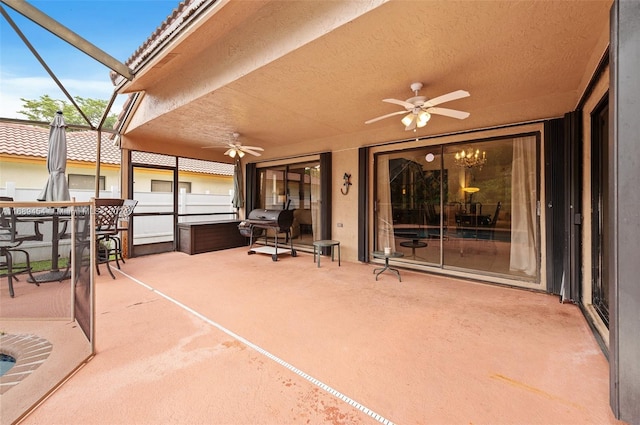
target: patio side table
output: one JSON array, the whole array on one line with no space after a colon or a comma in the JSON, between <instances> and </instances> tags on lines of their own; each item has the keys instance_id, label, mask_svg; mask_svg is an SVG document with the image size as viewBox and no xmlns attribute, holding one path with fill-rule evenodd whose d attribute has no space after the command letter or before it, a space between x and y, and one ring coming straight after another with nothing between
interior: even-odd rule
<instances>
[{"instance_id":1,"label":"patio side table","mask_svg":"<svg viewBox=\"0 0 640 425\"><path fill-rule=\"evenodd\" d=\"M385 260L385 265L381 268L377 268L373 270L373 273L376 274L376 281L378 280L378 276L382 273L387 270L396 274L401 283L401 278L399 270L389 266L389 258L399 258L404 256L404 254L400 252L392 252L387 254L383 251L373 251L372 254L374 258L383 259Z\"/></svg>"},{"instance_id":2,"label":"patio side table","mask_svg":"<svg viewBox=\"0 0 640 425\"><path fill-rule=\"evenodd\" d=\"M334 262L334 250L337 245L338 251L338 261L340 266L341 257L340 248L340 242L335 240L318 240L313 242L314 252L314 263L316 260L316 250L317 252L317 267L319 268L320 266L321 248L329 247L331 250L331 258Z\"/></svg>"}]
</instances>

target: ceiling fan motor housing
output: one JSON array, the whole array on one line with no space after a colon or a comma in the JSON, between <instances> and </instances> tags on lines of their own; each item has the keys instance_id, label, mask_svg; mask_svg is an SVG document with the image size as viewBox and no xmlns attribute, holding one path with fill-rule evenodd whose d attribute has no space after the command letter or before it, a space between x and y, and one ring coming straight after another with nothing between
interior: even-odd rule
<instances>
[{"instance_id":1,"label":"ceiling fan motor housing","mask_svg":"<svg viewBox=\"0 0 640 425\"><path fill-rule=\"evenodd\" d=\"M423 84L419 82L414 82L416 83L412 83L410 87L412 91L417 93L417 92L423 88Z\"/></svg>"}]
</instances>

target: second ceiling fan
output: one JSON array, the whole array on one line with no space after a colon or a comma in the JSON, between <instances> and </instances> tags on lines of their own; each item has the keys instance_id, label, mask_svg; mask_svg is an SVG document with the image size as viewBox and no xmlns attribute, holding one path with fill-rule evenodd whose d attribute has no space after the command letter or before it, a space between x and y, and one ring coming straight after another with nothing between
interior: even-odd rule
<instances>
[{"instance_id":1,"label":"second ceiling fan","mask_svg":"<svg viewBox=\"0 0 640 425\"><path fill-rule=\"evenodd\" d=\"M261 156L261 152L265 150L261 147L253 146L249 146L243 145L238 141L240 134L236 132L232 133L233 139L226 143L226 147L228 148L224 153L224 155L227 155L233 158L237 155L241 158L247 153L254 156ZM203 148L207 149L214 148L219 148L221 146L213 145L211 146L204 146Z\"/></svg>"},{"instance_id":2,"label":"second ceiling fan","mask_svg":"<svg viewBox=\"0 0 640 425\"><path fill-rule=\"evenodd\" d=\"M422 83L417 82L411 84L410 88L414 92L414 96L404 101L396 99L383 99L383 102L395 104L404 107L405 110L395 112L371 119L364 123L369 124L390 117L403 114L405 115L401 121L405 126L405 130L414 130L425 126L430 119L432 114L446 116L459 119L466 119L470 114L466 112L445 108L438 107L440 104L470 96L469 92L462 90L458 90L432 99L428 99L424 96L419 96L418 93L423 87Z\"/></svg>"}]
</instances>

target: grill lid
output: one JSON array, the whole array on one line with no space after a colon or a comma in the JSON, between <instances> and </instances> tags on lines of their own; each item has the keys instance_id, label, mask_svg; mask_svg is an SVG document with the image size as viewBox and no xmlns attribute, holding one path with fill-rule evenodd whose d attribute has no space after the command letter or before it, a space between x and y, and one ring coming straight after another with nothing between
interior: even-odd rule
<instances>
[{"instance_id":1,"label":"grill lid","mask_svg":"<svg viewBox=\"0 0 640 425\"><path fill-rule=\"evenodd\" d=\"M248 214L247 221L252 224L262 224L272 226L276 226L276 225L282 229L286 229L290 228L293 222L293 210L256 209L254 209Z\"/></svg>"}]
</instances>

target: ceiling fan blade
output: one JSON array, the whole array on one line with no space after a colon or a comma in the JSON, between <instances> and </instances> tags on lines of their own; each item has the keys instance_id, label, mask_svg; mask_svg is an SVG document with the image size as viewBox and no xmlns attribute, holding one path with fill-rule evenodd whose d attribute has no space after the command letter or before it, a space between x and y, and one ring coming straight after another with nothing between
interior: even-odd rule
<instances>
[{"instance_id":1,"label":"ceiling fan blade","mask_svg":"<svg viewBox=\"0 0 640 425\"><path fill-rule=\"evenodd\" d=\"M384 102L395 104L403 107L409 110L413 109L416 105L413 104L409 102L396 99L383 99L383 103Z\"/></svg>"},{"instance_id":2,"label":"ceiling fan blade","mask_svg":"<svg viewBox=\"0 0 640 425\"><path fill-rule=\"evenodd\" d=\"M251 155L256 156L261 156L261 153L246 149L242 149L242 151Z\"/></svg>"},{"instance_id":3,"label":"ceiling fan blade","mask_svg":"<svg viewBox=\"0 0 640 425\"><path fill-rule=\"evenodd\" d=\"M406 132L407 131L415 129L417 124L417 117L415 114L411 113L411 120L410 124L405 127Z\"/></svg>"},{"instance_id":4,"label":"ceiling fan blade","mask_svg":"<svg viewBox=\"0 0 640 425\"><path fill-rule=\"evenodd\" d=\"M253 150L264 151L264 149L260 147L252 146L247 146L243 145L238 147L241 149L249 149Z\"/></svg>"},{"instance_id":5,"label":"ceiling fan blade","mask_svg":"<svg viewBox=\"0 0 640 425\"><path fill-rule=\"evenodd\" d=\"M458 90L453 92L439 96L435 98L429 100L424 103L423 107L431 107L447 102L459 99L470 96L469 92L462 90Z\"/></svg>"},{"instance_id":6,"label":"ceiling fan blade","mask_svg":"<svg viewBox=\"0 0 640 425\"><path fill-rule=\"evenodd\" d=\"M470 116L470 113L451 109L445 108L435 107L431 107L426 109L427 112L431 114L441 115L459 119L464 119Z\"/></svg>"},{"instance_id":7,"label":"ceiling fan blade","mask_svg":"<svg viewBox=\"0 0 640 425\"><path fill-rule=\"evenodd\" d=\"M397 115L404 114L406 114L407 111L398 111L396 112L395 112L388 114L375 118L369 120L364 123L367 124L368 124L384 119Z\"/></svg>"}]
</instances>

